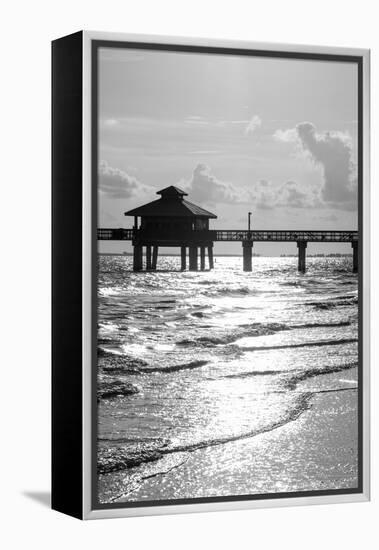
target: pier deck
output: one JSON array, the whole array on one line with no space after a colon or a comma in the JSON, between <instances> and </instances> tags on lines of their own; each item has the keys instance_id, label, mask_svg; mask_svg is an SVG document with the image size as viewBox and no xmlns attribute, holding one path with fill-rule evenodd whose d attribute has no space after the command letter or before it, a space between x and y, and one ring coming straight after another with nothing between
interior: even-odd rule
<instances>
[{"instance_id":1,"label":"pier deck","mask_svg":"<svg viewBox=\"0 0 379 550\"><path fill-rule=\"evenodd\" d=\"M240 242L246 241L265 242L297 242L301 241L310 242L339 243L354 242L358 242L358 231L320 231L298 230L251 230L253 231L225 229L221 230L194 231L177 235L175 240L205 241ZM97 240L130 241L140 238L147 240L153 240L157 236L141 230L118 228L97 228ZM167 236L167 246L169 246L169 242L173 240L171 236ZM161 241L166 241L163 235L158 239Z\"/></svg>"},{"instance_id":2,"label":"pier deck","mask_svg":"<svg viewBox=\"0 0 379 550\"><path fill-rule=\"evenodd\" d=\"M181 269L186 270L187 247L189 254L189 269L196 272L198 268L198 249L200 249L200 269L205 270L205 251L208 250L209 268L212 269L214 264L213 255L213 242L241 242L243 251L243 271L252 271L252 249L255 242L296 242L298 250L298 270L302 272L306 271L306 251L308 243L312 242L321 243L351 243L353 251L353 271L358 272L358 232L342 230L338 231L282 230L235 230L231 229L178 231L166 230L153 231L146 229L100 228L96 230L98 240L115 241L132 241L134 253L133 270L138 271L143 270L143 248L146 248L146 270L155 270L157 265L158 251L159 246L168 247L181 247Z\"/></svg>"}]
</instances>

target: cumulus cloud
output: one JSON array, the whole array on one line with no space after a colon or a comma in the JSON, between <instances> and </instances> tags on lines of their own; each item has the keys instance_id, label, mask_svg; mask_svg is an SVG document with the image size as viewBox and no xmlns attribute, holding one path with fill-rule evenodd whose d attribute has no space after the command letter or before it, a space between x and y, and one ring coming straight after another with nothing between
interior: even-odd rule
<instances>
[{"instance_id":1,"label":"cumulus cloud","mask_svg":"<svg viewBox=\"0 0 379 550\"><path fill-rule=\"evenodd\" d=\"M152 188L143 184L136 178L119 169L110 166L105 160L101 160L99 164L98 174L99 180L99 188L100 192L112 199L121 198L129 198L143 194L153 192Z\"/></svg>"},{"instance_id":2,"label":"cumulus cloud","mask_svg":"<svg viewBox=\"0 0 379 550\"><path fill-rule=\"evenodd\" d=\"M321 202L316 189L312 189L311 187L302 185L294 181L288 181L279 187L277 195L277 206L281 206L293 208L313 208L321 206Z\"/></svg>"},{"instance_id":3,"label":"cumulus cloud","mask_svg":"<svg viewBox=\"0 0 379 550\"><path fill-rule=\"evenodd\" d=\"M256 208L263 209L273 209L276 205L276 193L272 185L266 179L261 179L253 185L251 193L253 202Z\"/></svg>"},{"instance_id":4,"label":"cumulus cloud","mask_svg":"<svg viewBox=\"0 0 379 550\"><path fill-rule=\"evenodd\" d=\"M314 125L309 122L302 122L294 128L285 130L277 130L274 134L274 139L284 142L296 144L316 164L321 166L323 171L323 184L321 190L321 197L325 204L332 207L347 210L356 209L357 197L355 165L352 159L352 147L350 135L340 131L318 133Z\"/></svg>"},{"instance_id":5,"label":"cumulus cloud","mask_svg":"<svg viewBox=\"0 0 379 550\"><path fill-rule=\"evenodd\" d=\"M191 180L187 182L181 181L178 185L186 188L190 196L190 200L198 201L200 203L207 203L211 204L218 203L240 203L247 202L251 197L247 191L240 191L231 183L222 181L218 179L213 175L209 166L200 163L194 169Z\"/></svg>"},{"instance_id":6,"label":"cumulus cloud","mask_svg":"<svg viewBox=\"0 0 379 550\"><path fill-rule=\"evenodd\" d=\"M254 115L250 121L247 125L245 129L245 133L247 134L251 134L258 128L262 125L262 121L260 117L258 115Z\"/></svg>"},{"instance_id":7,"label":"cumulus cloud","mask_svg":"<svg viewBox=\"0 0 379 550\"><path fill-rule=\"evenodd\" d=\"M288 181L279 185L274 185L266 180L261 180L254 184L251 193L255 207L261 209L270 209L283 207L288 208L313 208L317 207L321 204L317 189L307 186L301 185L293 181Z\"/></svg>"},{"instance_id":8,"label":"cumulus cloud","mask_svg":"<svg viewBox=\"0 0 379 550\"><path fill-rule=\"evenodd\" d=\"M205 164L198 164L194 169L191 180L182 180L178 182L178 186L186 190L190 195L189 199L200 204L223 204L249 204L253 207L266 210L283 207L288 208L314 208L322 206L319 188L308 185L302 185L293 181L288 181L279 185L274 185L270 181L262 179L252 185L247 189L240 189L231 183L220 180L212 173L210 167Z\"/></svg>"},{"instance_id":9,"label":"cumulus cloud","mask_svg":"<svg viewBox=\"0 0 379 550\"><path fill-rule=\"evenodd\" d=\"M278 141L289 143L293 142L297 142L299 138L297 130L297 128L291 128L286 130L278 129L276 130L273 135L274 139Z\"/></svg>"}]
</instances>

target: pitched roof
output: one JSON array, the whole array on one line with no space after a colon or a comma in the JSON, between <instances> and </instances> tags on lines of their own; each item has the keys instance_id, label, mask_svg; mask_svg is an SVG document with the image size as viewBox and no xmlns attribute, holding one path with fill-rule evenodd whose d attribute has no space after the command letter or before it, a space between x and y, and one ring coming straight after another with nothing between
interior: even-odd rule
<instances>
[{"instance_id":1,"label":"pitched roof","mask_svg":"<svg viewBox=\"0 0 379 550\"><path fill-rule=\"evenodd\" d=\"M188 193L175 186L170 186L164 189L156 192L156 194L163 196L170 196L174 197L175 196L179 196L183 197L184 196L188 196Z\"/></svg>"},{"instance_id":2,"label":"pitched roof","mask_svg":"<svg viewBox=\"0 0 379 550\"><path fill-rule=\"evenodd\" d=\"M168 187L156 193L161 195L161 198L129 211L123 215L130 216L155 217L192 217L217 218L216 215L182 198L188 194L174 186Z\"/></svg>"}]
</instances>

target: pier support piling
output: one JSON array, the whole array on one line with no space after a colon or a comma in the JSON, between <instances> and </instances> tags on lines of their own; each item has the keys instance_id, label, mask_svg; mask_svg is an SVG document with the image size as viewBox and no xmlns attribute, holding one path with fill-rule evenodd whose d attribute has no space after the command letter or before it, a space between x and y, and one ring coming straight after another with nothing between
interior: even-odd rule
<instances>
[{"instance_id":1,"label":"pier support piling","mask_svg":"<svg viewBox=\"0 0 379 550\"><path fill-rule=\"evenodd\" d=\"M156 270L157 266L158 252L158 246L154 245L156 246L153 246L152 266L152 270Z\"/></svg>"},{"instance_id":2,"label":"pier support piling","mask_svg":"<svg viewBox=\"0 0 379 550\"><path fill-rule=\"evenodd\" d=\"M200 249L200 267L203 272L205 269L205 246L201 246Z\"/></svg>"},{"instance_id":3,"label":"pier support piling","mask_svg":"<svg viewBox=\"0 0 379 550\"><path fill-rule=\"evenodd\" d=\"M197 271L198 269L198 250L197 246L190 246L189 249L189 267L190 271Z\"/></svg>"},{"instance_id":4,"label":"pier support piling","mask_svg":"<svg viewBox=\"0 0 379 550\"><path fill-rule=\"evenodd\" d=\"M298 252L298 271L304 273L306 270L306 254L307 242L305 241L299 241L297 242Z\"/></svg>"},{"instance_id":5,"label":"pier support piling","mask_svg":"<svg viewBox=\"0 0 379 550\"><path fill-rule=\"evenodd\" d=\"M184 271L186 270L186 246L181 246L181 270Z\"/></svg>"},{"instance_id":6,"label":"pier support piling","mask_svg":"<svg viewBox=\"0 0 379 550\"><path fill-rule=\"evenodd\" d=\"M149 244L147 247L146 245L146 270L151 270L152 268L152 248Z\"/></svg>"},{"instance_id":7,"label":"pier support piling","mask_svg":"<svg viewBox=\"0 0 379 550\"><path fill-rule=\"evenodd\" d=\"M142 246L140 245L134 245L133 252L133 271L141 271L143 267L142 255L143 253Z\"/></svg>"},{"instance_id":8,"label":"pier support piling","mask_svg":"<svg viewBox=\"0 0 379 550\"><path fill-rule=\"evenodd\" d=\"M250 241L243 241L242 245L243 247L243 270L246 271L252 271L252 253L253 243Z\"/></svg>"},{"instance_id":9,"label":"pier support piling","mask_svg":"<svg viewBox=\"0 0 379 550\"><path fill-rule=\"evenodd\" d=\"M351 245L353 249L353 271L354 273L358 272L358 241L353 241L351 244Z\"/></svg>"},{"instance_id":10,"label":"pier support piling","mask_svg":"<svg viewBox=\"0 0 379 550\"><path fill-rule=\"evenodd\" d=\"M214 267L213 249L213 245L209 245L208 248L208 254L209 268L211 271Z\"/></svg>"}]
</instances>

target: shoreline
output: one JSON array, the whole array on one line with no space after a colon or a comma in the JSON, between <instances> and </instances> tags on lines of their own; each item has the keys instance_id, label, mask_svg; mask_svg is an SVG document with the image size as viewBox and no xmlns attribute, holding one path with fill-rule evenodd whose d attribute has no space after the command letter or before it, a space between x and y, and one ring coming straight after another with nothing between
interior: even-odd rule
<instances>
[{"instance_id":1,"label":"shoreline","mask_svg":"<svg viewBox=\"0 0 379 550\"><path fill-rule=\"evenodd\" d=\"M239 495L257 495L272 493L353 488L358 485L357 472L357 392L355 387L314 392L308 409L296 419L270 431L246 439L229 442L215 447L208 447L185 453L177 453L150 465L141 477L137 469L102 476L102 485L109 497L102 502L128 502L200 498ZM125 484L129 485L130 492L125 495Z\"/></svg>"}]
</instances>

